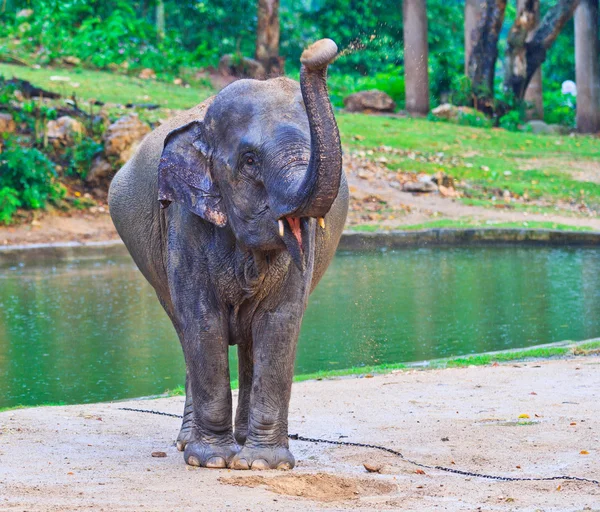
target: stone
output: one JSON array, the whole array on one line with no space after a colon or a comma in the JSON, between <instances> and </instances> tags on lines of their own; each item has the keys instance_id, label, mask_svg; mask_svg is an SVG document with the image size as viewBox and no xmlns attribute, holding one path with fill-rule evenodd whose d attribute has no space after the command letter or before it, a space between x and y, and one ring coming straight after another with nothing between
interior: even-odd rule
<instances>
[{"instance_id":1,"label":"stone","mask_svg":"<svg viewBox=\"0 0 600 512\"><path fill-rule=\"evenodd\" d=\"M77 66L81 64L81 60L77 57L73 56L67 56L62 58L62 60L65 64L73 66Z\"/></svg>"},{"instance_id":2,"label":"stone","mask_svg":"<svg viewBox=\"0 0 600 512\"><path fill-rule=\"evenodd\" d=\"M113 170L112 166L103 154L95 156L93 160L89 171L86 177L86 182L92 185L99 185L108 178L111 174ZM94 189L95 195L98 196L100 195L96 193L96 189Z\"/></svg>"},{"instance_id":3,"label":"stone","mask_svg":"<svg viewBox=\"0 0 600 512\"><path fill-rule=\"evenodd\" d=\"M57 119L49 121L46 127L46 135L54 147L67 146L72 145L77 137L85 135L86 130L83 124L79 121L69 116L63 116Z\"/></svg>"},{"instance_id":4,"label":"stone","mask_svg":"<svg viewBox=\"0 0 600 512\"><path fill-rule=\"evenodd\" d=\"M14 133L16 130L16 124L11 114L5 113L0 113L0 133Z\"/></svg>"},{"instance_id":5,"label":"stone","mask_svg":"<svg viewBox=\"0 0 600 512\"><path fill-rule=\"evenodd\" d=\"M350 95L344 98L344 106L347 111L352 112L366 112L370 111L377 112L392 112L396 109L396 104L389 95L382 91L374 89L373 90L361 91Z\"/></svg>"},{"instance_id":6,"label":"stone","mask_svg":"<svg viewBox=\"0 0 600 512\"><path fill-rule=\"evenodd\" d=\"M141 141L151 130L149 126L140 120L137 114L130 114L119 119L108 127L103 135L105 155L108 157L114 157L117 164L123 164L131 158L135 152Z\"/></svg>"},{"instance_id":7,"label":"stone","mask_svg":"<svg viewBox=\"0 0 600 512\"><path fill-rule=\"evenodd\" d=\"M461 106L457 106L447 103L445 103L433 109L431 113L435 116L439 118L444 119L451 121L456 121L460 119L460 117L466 115L480 118L485 119L485 115L481 112L475 109L470 107Z\"/></svg>"},{"instance_id":8,"label":"stone","mask_svg":"<svg viewBox=\"0 0 600 512\"><path fill-rule=\"evenodd\" d=\"M438 186L435 184L430 176L424 176L419 178L418 182L408 182L404 183L403 188L404 192L421 193L430 193L438 191Z\"/></svg>"},{"instance_id":9,"label":"stone","mask_svg":"<svg viewBox=\"0 0 600 512\"><path fill-rule=\"evenodd\" d=\"M539 120L531 120L526 123L526 127L528 127L533 134L547 134L556 135L562 133L563 129L560 125L552 124L548 124L543 121Z\"/></svg>"},{"instance_id":10,"label":"stone","mask_svg":"<svg viewBox=\"0 0 600 512\"><path fill-rule=\"evenodd\" d=\"M154 70L150 68L144 68L140 73L139 75L138 75L140 79L148 80L149 79L156 79L156 74Z\"/></svg>"},{"instance_id":11,"label":"stone","mask_svg":"<svg viewBox=\"0 0 600 512\"><path fill-rule=\"evenodd\" d=\"M253 59L241 56L230 54L226 54L221 57L218 66L218 72L225 77L230 76L238 78L249 78L262 80L266 78L266 71L263 65L259 62Z\"/></svg>"}]
</instances>

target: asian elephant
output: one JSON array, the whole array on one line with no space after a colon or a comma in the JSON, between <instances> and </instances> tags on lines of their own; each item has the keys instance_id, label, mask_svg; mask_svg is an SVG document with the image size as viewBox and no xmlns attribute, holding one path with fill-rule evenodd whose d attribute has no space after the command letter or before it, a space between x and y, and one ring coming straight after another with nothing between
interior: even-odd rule
<instances>
[{"instance_id":1,"label":"asian elephant","mask_svg":"<svg viewBox=\"0 0 600 512\"><path fill-rule=\"evenodd\" d=\"M236 81L208 100L168 121L147 136L136 153L116 175L110 187L109 204L112 220L139 269L155 290L181 341L187 369L184 418L177 442L187 464L211 468L256 469L291 469L296 462L288 447L288 411L298 335L310 292L314 289L332 259L341 235L348 210L348 189L342 166L340 137L328 95L326 80L327 68L338 52L336 44L324 38L305 50L301 57L300 83L286 78ZM228 345L239 346L239 398L233 430L228 354Z\"/></svg>"}]
</instances>

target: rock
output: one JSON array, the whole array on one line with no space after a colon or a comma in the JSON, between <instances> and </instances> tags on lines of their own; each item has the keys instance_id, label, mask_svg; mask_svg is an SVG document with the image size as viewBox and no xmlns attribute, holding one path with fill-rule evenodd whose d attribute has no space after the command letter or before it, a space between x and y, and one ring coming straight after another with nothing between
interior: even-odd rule
<instances>
[{"instance_id":1,"label":"rock","mask_svg":"<svg viewBox=\"0 0 600 512\"><path fill-rule=\"evenodd\" d=\"M366 471L369 472L374 473L378 473L381 471L382 467L381 465L377 465L368 463L364 463L363 465Z\"/></svg>"},{"instance_id":2,"label":"rock","mask_svg":"<svg viewBox=\"0 0 600 512\"><path fill-rule=\"evenodd\" d=\"M138 75L140 79L148 80L149 79L156 79L156 74L154 70L150 68L144 68L140 73L139 75Z\"/></svg>"},{"instance_id":3,"label":"rock","mask_svg":"<svg viewBox=\"0 0 600 512\"><path fill-rule=\"evenodd\" d=\"M31 9L21 9L23 10L19 10L16 14L16 18L28 18L34 14L34 11Z\"/></svg>"},{"instance_id":4,"label":"rock","mask_svg":"<svg viewBox=\"0 0 600 512\"><path fill-rule=\"evenodd\" d=\"M106 157L115 157L118 164L123 164L131 158L142 140L151 130L149 126L141 121L136 113L122 117L108 127L103 136L105 153Z\"/></svg>"},{"instance_id":5,"label":"rock","mask_svg":"<svg viewBox=\"0 0 600 512\"><path fill-rule=\"evenodd\" d=\"M416 182L408 182L404 183L403 188L404 192L421 193L429 193L438 191L438 186L435 184L430 176L423 176Z\"/></svg>"},{"instance_id":6,"label":"rock","mask_svg":"<svg viewBox=\"0 0 600 512\"><path fill-rule=\"evenodd\" d=\"M231 54L226 54L219 59L218 71L223 77L232 76L238 78L266 79L266 71L263 65L259 62L253 59Z\"/></svg>"},{"instance_id":7,"label":"rock","mask_svg":"<svg viewBox=\"0 0 600 512\"><path fill-rule=\"evenodd\" d=\"M86 182L92 185L98 185L104 181L112 172L113 168L104 155L101 154L96 156L93 160L89 171L86 177ZM94 189L94 192L97 197L101 196L95 191L98 189Z\"/></svg>"},{"instance_id":8,"label":"rock","mask_svg":"<svg viewBox=\"0 0 600 512\"><path fill-rule=\"evenodd\" d=\"M433 109L431 113L438 118L445 119L451 121L458 121L460 117L466 115L484 119L486 119L485 115L481 112L473 108L462 106L457 106L447 103L445 103Z\"/></svg>"},{"instance_id":9,"label":"rock","mask_svg":"<svg viewBox=\"0 0 600 512\"><path fill-rule=\"evenodd\" d=\"M14 133L16 130L16 124L11 114L4 113L0 113L0 133Z\"/></svg>"},{"instance_id":10,"label":"rock","mask_svg":"<svg viewBox=\"0 0 600 512\"><path fill-rule=\"evenodd\" d=\"M162 458L167 457L167 456L166 452L160 451L154 451L156 452L152 452L151 456L155 458Z\"/></svg>"},{"instance_id":11,"label":"rock","mask_svg":"<svg viewBox=\"0 0 600 512\"><path fill-rule=\"evenodd\" d=\"M81 60L77 57L73 56L67 56L62 58L62 60L65 64L73 66L77 66L81 64Z\"/></svg>"},{"instance_id":12,"label":"rock","mask_svg":"<svg viewBox=\"0 0 600 512\"><path fill-rule=\"evenodd\" d=\"M47 123L46 130L47 137L54 147L67 146L73 144L78 136L85 135L86 131L85 128L81 122L69 116L63 116L55 120L52 120Z\"/></svg>"},{"instance_id":13,"label":"rock","mask_svg":"<svg viewBox=\"0 0 600 512\"><path fill-rule=\"evenodd\" d=\"M526 123L526 127L530 129L533 134L562 134L563 129L560 125L552 124L548 124L540 120L531 120Z\"/></svg>"},{"instance_id":14,"label":"rock","mask_svg":"<svg viewBox=\"0 0 600 512\"><path fill-rule=\"evenodd\" d=\"M381 91L373 89L374 90L361 91L350 95L344 98L344 105L346 110L350 112L362 112L366 111L385 112L392 112L396 109L396 104L389 95Z\"/></svg>"}]
</instances>

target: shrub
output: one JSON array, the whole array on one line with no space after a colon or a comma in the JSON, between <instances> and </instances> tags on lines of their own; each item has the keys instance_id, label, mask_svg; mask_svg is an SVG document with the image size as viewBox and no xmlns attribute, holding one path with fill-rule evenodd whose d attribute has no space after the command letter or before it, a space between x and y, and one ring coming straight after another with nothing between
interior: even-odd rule
<instances>
[{"instance_id":1,"label":"shrub","mask_svg":"<svg viewBox=\"0 0 600 512\"><path fill-rule=\"evenodd\" d=\"M27 148L19 146L13 139L7 139L0 161L0 189L10 189L16 192L16 197L22 207L30 209L37 209L45 207L48 201L59 199L64 195L64 190L56 179L56 173L54 165L45 155L35 148ZM2 207L0 210L4 216L8 215L7 211L10 212L11 206L5 211ZM15 201L11 200L12 207L16 206ZM8 200L2 205L8 204Z\"/></svg>"},{"instance_id":2,"label":"shrub","mask_svg":"<svg viewBox=\"0 0 600 512\"><path fill-rule=\"evenodd\" d=\"M17 191L15 189L8 187L0 188L0 223L7 225L11 222L14 214L21 205L21 201L19 200Z\"/></svg>"},{"instance_id":3,"label":"shrub","mask_svg":"<svg viewBox=\"0 0 600 512\"><path fill-rule=\"evenodd\" d=\"M563 95L561 91L545 91L543 94L544 108L544 119L546 123L553 124L558 124L570 128L574 128L576 124L576 117L575 98L570 95Z\"/></svg>"},{"instance_id":4,"label":"shrub","mask_svg":"<svg viewBox=\"0 0 600 512\"><path fill-rule=\"evenodd\" d=\"M91 163L93 159L98 153L102 151L103 146L92 139L88 137L83 137L75 141L75 145L71 148L68 149L66 156L70 162L70 164L66 172L67 175L79 176L80 178L85 179L90 169Z\"/></svg>"}]
</instances>

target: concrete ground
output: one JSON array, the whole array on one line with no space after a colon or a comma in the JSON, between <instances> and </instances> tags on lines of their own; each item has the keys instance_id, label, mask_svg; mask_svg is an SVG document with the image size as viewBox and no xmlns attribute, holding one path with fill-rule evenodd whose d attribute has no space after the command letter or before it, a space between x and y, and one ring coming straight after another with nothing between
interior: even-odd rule
<instances>
[{"instance_id":1,"label":"concrete ground","mask_svg":"<svg viewBox=\"0 0 600 512\"><path fill-rule=\"evenodd\" d=\"M134 407L181 413L183 397L152 400L16 410L0 413L0 510L70 511L171 510L293 511L306 510L532 510L600 510L600 485L569 481L535 482L502 482L419 469L394 456L369 449L316 445L294 440L290 445L299 463L293 471L241 472L187 467L173 443L179 428L179 419L122 411L119 407ZM498 475L527 477L565 475L600 479L600 356L570 359L439 370L411 370L365 378L353 378L295 383L290 412L290 432L312 437L380 444L402 451L405 456L427 464ZM368 463L380 472L367 473L362 465ZM152 452L164 452L167 457L153 457Z\"/></svg>"}]
</instances>

